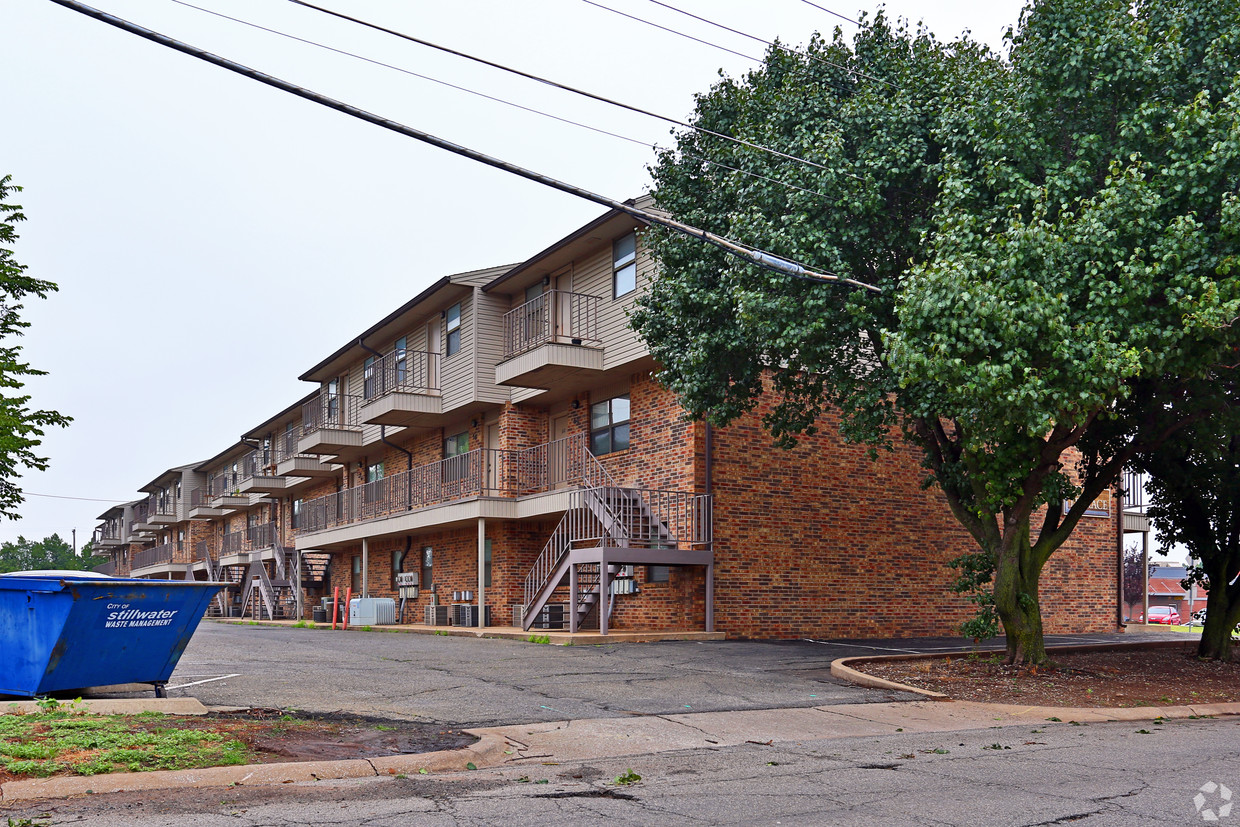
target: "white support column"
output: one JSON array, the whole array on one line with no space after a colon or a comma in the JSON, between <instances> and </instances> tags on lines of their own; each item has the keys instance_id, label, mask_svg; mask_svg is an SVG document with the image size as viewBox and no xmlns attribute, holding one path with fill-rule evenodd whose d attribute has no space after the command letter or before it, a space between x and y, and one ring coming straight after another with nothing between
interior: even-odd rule
<instances>
[{"instance_id":1,"label":"white support column","mask_svg":"<svg viewBox=\"0 0 1240 827\"><path fill-rule=\"evenodd\" d=\"M610 594L610 582L608 568L608 560L606 554L603 553L599 567L599 598L598 602L599 628L600 635L608 635L608 606Z\"/></svg>"},{"instance_id":2,"label":"white support column","mask_svg":"<svg viewBox=\"0 0 1240 827\"><path fill-rule=\"evenodd\" d=\"M569 614L569 630L571 634L575 634L578 629L578 618L577 609L579 597L578 572L578 567L574 564L570 564L569 569L569 596L570 598L568 606Z\"/></svg>"},{"instance_id":3,"label":"white support column","mask_svg":"<svg viewBox=\"0 0 1240 827\"><path fill-rule=\"evenodd\" d=\"M368 590L369 555L368 540L363 537L362 544L362 560L361 564L362 572L362 592L361 597L369 597Z\"/></svg>"},{"instance_id":4,"label":"white support column","mask_svg":"<svg viewBox=\"0 0 1240 827\"><path fill-rule=\"evenodd\" d=\"M1149 551L1148 542L1149 532L1146 531L1142 533L1142 571L1143 593L1142 597L1143 601L1143 625L1148 626L1149 622L1148 614L1149 612Z\"/></svg>"},{"instance_id":5,"label":"white support column","mask_svg":"<svg viewBox=\"0 0 1240 827\"><path fill-rule=\"evenodd\" d=\"M477 550L477 587L476 592L478 600L479 614L478 624L479 628L483 628L487 625L485 613L486 601L485 572L485 548L486 544L485 531L485 518L479 516L478 521Z\"/></svg>"}]
</instances>

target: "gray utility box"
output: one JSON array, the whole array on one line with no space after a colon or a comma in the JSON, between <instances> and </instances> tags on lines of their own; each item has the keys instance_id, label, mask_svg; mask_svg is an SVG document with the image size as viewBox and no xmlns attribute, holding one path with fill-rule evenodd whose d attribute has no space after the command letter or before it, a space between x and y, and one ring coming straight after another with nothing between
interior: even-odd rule
<instances>
[{"instance_id":1,"label":"gray utility box","mask_svg":"<svg viewBox=\"0 0 1240 827\"><path fill-rule=\"evenodd\" d=\"M395 600L391 598L352 598L349 607L349 625L394 625L396 621L396 615Z\"/></svg>"}]
</instances>

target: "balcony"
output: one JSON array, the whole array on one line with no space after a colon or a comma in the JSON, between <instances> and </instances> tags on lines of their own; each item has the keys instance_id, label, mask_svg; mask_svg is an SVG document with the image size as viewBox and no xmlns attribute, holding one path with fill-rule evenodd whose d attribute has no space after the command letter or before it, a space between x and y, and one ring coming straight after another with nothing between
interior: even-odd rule
<instances>
[{"instance_id":1,"label":"balcony","mask_svg":"<svg viewBox=\"0 0 1240 827\"><path fill-rule=\"evenodd\" d=\"M417 351L395 351L380 358L369 367L363 379L363 394L360 411L361 422L368 424L411 427L430 427L437 424L437 418L443 411L440 393L440 354Z\"/></svg>"},{"instance_id":2,"label":"balcony","mask_svg":"<svg viewBox=\"0 0 1240 827\"><path fill-rule=\"evenodd\" d=\"M503 358L496 368L496 383L502 385L550 389L557 385L579 379L583 373L601 372L603 368L603 351L598 332L598 311L600 299L590 295L551 290L507 313L504 318L504 343Z\"/></svg>"},{"instance_id":3,"label":"balcony","mask_svg":"<svg viewBox=\"0 0 1240 827\"><path fill-rule=\"evenodd\" d=\"M360 456L363 442L362 425L358 417L360 397L335 393L323 393L304 405L301 434L296 453L338 456L344 461Z\"/></svg>"},{"instance_id":4,"label":"balcony","mask_svg":"<svg viewBox=\"0 0 1240 827\"><path fill-rule=\"evenodd\" d=\"M225 534L221 542L220 566L248 565L252 560L251 554L273 547L275 543L275 526L271 522L247 527L242 530Z\"/></svg>"},{"instance_id":5,"label":"balcony","mask_svg":"<svg viewBox=\"0 0 1240 827\"><path fill-rule=\"evenodd\" d=\"M92 540L93 547L97 549L108 549L118 547L125 543L125 532L121 520L111 520L96 528Z\"/></svg>"},{"instance_id":6,"label":"balcony","mask_svg":"<svg viewBox=\"0 0 1240 827\"><path fill-rule=\"evenodd\" d=\"M153 525L160 526L173 524L179 521L177 511L178 501L170 495L152 495L148 501L148 522Z\"/></svg>"},{"instance_id":7,"label":"balcony","mask_svg":"<svg viewBox=\"0 0 1240 827\"><path fill-rule=\"evenodd\" d=\"M139 541L143 535L153 532L159 527L149 520L149 501L139 503L133 507L133 518L130 528L130 535L127 539L131 542Z\"/></svg>"},{"instance_id":8,"label":"balcony","mask_svg":"<svg viewBox=\"0 0 1240 827\"><path fill-rule=\"evenodd\" d=\"M189 570L190 564L187 560L183 560L183 543L174 541L134 553L131 560L131 572L133 576L138 576L160 574L167 574L178 571L184 572Z\"/></svg>"},{"instance_id":9,"label":"balcony","mask_svg":"<svg viewBox=\"0 0 1240 827\"><path fill-rule=\"evenodd\" d=\"M243 494L273 494L282 493L286 487L286 480L277 474L275 466L268 452L256 450L245 456L241 462L240 476L237 482L237 490Z\"/></svg>"},{"instance_id":10,"label":"balcony","mask_svg":"<svg viewBox=\"0 0 1240 827\"><path fill-rule=\"evenodd\" d=\"M188 515L189 519L203 519L223 516L229 513L228 509L212 505L207 490L196 488L191 490L190 495Z\"/></svg>"},{"instance_id":11,"label":"balcony","mask_svg":"<svg viewBox=\"0 0 1240 827\"><path fill-rule=\"evenodd\" d=\"M402 515L433 506L479 497L516 498L589 484L608 484L599 465L587 451L585 435L578 435L520 451L481 449L398 473L378 481L314 499L303 503L295 530L299 536L358 523Z\"/></svg>"},{"instance_id":12,"label":"balcony","mask_svg":"<svg viewBox=\"0 0 1240 827\"><path fill-rule=\"evenodd\" d=\"M239 485L241 475L239 471L223 471L211 476L208 483L207 502L211 508L220 510L225 514L251 505L249 496L241 493Z\"/></svg>"}]
</instances>

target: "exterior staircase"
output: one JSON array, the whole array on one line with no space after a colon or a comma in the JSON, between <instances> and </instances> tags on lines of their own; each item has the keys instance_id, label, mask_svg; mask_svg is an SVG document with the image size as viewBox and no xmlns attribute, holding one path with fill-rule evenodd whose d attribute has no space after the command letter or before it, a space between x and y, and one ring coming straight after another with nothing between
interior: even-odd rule
<instances>
[{"instance_id":1,"label":"exterior staircase","mask_svg":"<svg viewBox=\"0 0 1240 827\"><path fill-rule=\"evenodd\" d=\"M542 610L556 595L563 595L567 579L569 631L575 631L595 612L600 633L605 633L617 596L611 584L625 575L626 565L704 565L713 572L713 555L710 551L710 496L624 487L609 484L587 486L572 493L569 507L528 574L525 582L523 628L528 631L536 622ZM713 616L708 608L708 627Z\"/></svg>"}]
</instances>

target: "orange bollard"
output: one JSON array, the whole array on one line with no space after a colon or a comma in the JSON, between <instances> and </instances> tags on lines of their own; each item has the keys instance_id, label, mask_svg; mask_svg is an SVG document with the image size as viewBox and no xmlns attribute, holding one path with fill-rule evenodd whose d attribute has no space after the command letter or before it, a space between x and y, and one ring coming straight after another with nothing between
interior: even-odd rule
<instances>
[{"instance_id":1,"label":"orange bollard","mask_svg":"<svg viewBox=\"0 0 1240 827\"><path fill-rule=\"evenodd\" d=\"M351 586L346 588L346 597L343 610L344 615L343 620L343 629L346 630L348 629L351 600Z\"/></svg>"},{"instance_id":2,"label":"orange bollard","mask_svg":"<svg viewBox=\"0 0 1240 827\"><path fill-rule=\"evenodd\" d=\"M339 605L339 587L337 586L333 588L332 628L334 630L336 630Z\"/></svg>"}]
</instances>

